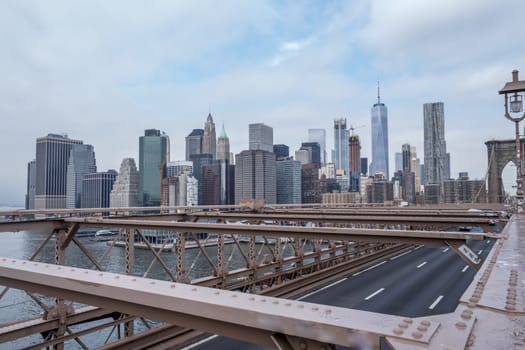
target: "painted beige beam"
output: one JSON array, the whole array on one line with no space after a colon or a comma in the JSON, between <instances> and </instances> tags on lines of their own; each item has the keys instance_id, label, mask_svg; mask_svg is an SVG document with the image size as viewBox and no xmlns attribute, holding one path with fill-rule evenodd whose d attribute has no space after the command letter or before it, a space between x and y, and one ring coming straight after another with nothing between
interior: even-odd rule
<instances>
[{"instance_id":1,"label":"painted beige beam","mask_svg":"<svg viewBox=\"0 0 525 350\"><path fill-rule=\"evenodd\" d=\"M61 266L31 262L23 260L0 258L0 284L12 287L56 296L129 314L134 314L161 321L203 331L222 335L267 346L273 346L271 335L280 334L323 343L352 346L367 338L371 344L377 344L380 335L417 343L428 343L439 326L439 322L428 322L426 332L421 335L417 333L417 328L420 324L419 320L297 301L227 291L170 282Z\"/></svg>"}]
</instances>

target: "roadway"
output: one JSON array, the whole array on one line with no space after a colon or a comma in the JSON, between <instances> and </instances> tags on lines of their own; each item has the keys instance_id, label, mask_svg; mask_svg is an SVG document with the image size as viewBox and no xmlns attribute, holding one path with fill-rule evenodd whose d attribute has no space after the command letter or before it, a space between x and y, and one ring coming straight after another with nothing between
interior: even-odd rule
<instances>
[{"instance_id":1,"label":"roadway","mask_svg":"<svg viewBox=\"0 0 525 350\"><path fill-rule=\"evenodd\" d=\"M470 267L448 247L431 247L417 246L412 249L399 255L383 260L368 268L348 276L325 287L299 298L304 301L322 304L401 316L416 317L447 313L452 312L456 309L459 299L472 280L476 272ZM261 346L242 342L224 337L212 336L201 342L188 346L185 350L212 349L268 349ZM467 242L472 250L485 259L495 241L491 239L483 241L473 241Z\"/></svg>"}]
</instances>

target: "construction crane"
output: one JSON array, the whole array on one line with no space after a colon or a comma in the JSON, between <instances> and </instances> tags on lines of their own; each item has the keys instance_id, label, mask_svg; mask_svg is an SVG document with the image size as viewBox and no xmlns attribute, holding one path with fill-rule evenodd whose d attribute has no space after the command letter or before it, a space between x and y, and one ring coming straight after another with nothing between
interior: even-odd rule
<instances>
[{"instance_id":1,"label":"construction crane","mask_svg":"<svg viewBox=\"0 0 525 350\"><path fill-rule=\"evenodd\" d=\"M355 127L352 125L350 125L349 129L351 133L351 136L355 135L354 134L354 130L357 129L361 128L366 127L366 125L362 125Z\"/></svg>"}]
</instances>

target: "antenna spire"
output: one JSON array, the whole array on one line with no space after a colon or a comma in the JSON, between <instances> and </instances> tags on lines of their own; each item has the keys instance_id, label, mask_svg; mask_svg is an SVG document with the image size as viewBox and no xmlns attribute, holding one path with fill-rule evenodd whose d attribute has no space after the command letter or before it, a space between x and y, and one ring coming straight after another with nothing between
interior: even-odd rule
<instances>
[{"instance_id":1,"label":"antenna spire","mask_svg":"<svg viewBox=\"0 0 525 350\"><path fill-rule=\"evenodd\" d=\"M380 104L380 92L379 79L377 82L377 96L378 104Z\"/></svg>"}]
</instances>

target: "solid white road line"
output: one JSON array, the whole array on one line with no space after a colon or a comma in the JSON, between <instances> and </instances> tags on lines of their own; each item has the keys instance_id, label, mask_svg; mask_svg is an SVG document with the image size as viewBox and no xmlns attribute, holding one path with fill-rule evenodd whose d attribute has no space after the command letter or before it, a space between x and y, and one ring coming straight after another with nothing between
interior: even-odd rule
<instances>
[{"instance_id":1,"label":"solid white road line","mask_svg":"<svg viewBox=\"0 0 525 350\"><path fill-rule=\"evenodd\" d=\"M423 245L420 245L416 247L415 246L414 250L420 249Z\"/></svg>"},{"instance_id":2,"label":"solid white road line","mask_svg":"<svg viewBox=\"0 0 525 350\"><path fill-rule=\"evenodd\" d=\"M301 300L306 298L310 296L325 290L334 286L346 280L347 280L347 278L343 278L343 279L337 281L330 284L315 291L307 294L295 300Z\"/></svg>"},{"instance_id":3,"label":"solid white road line","mask_svg":"<svg viewBox=\"0 0 525 350\"><path fill-rule=\"evenodd\" d=\"M442 252L444 253L448 251L450 248L445 248Z\"/></svg>"},{"instance_id":4,"label":"solid white road line","mask_svg":"<svg viewBox=\"0 0 525 350\"><path fill-rule=\"evenodd\" d=\"M382 288L378 290L367 297L366 296L365 300L368 300L372 298L383 291L386 288Z\"/></svg>"},{"instance_id":5,"label":"solid white road line","mask_svg":"<svg viewBox=\"0 0 525 350\"><path fill-rule=\"evenodd\" d=\"M418 269L427 264L426 260L425 262L422 263L417 266Z\"/></svg>"},{"instance_id":6,"label":"solid white road line","mask_svg":"<svg viewBox=\"0 0 525 350\"><path fill-rule=\"evenodd\" d=\"M218 335L214 335L209 337L208 337L202 340L192 344L188 346L181 349L182 350L188 350L192 349L209 341L213 339L218 337Z\"/></svg>"},{"instance_id":7,"label":"solid white road line","mask_svg":"<svg viewBox=\"0 0 525 350\"><path fill-rule=\"evenodd\" d=\"M403 253L398 255L391 258L390 259L390 260L394 260L411 252L412 252L412 250L408 250L410 251L407 251Z\"/></svg>"},{"instance_id":8,"label":"solid white road line","mask_svg":"<svg viewBox=\"0 0 525 350\"><path fill-rule=\"evenodd\" d=\"M432 309L430 310L434 309L437 304L442 300L443 296L444 295L440 295L429 307L429 309Z\"/></svg>"},{"instance_id":9,"label":"solid white road line","mask_svg":"<svg viewBox=\"0 0 525 350\"><path fill-rule=\"evenodd\" d=\"M366 269L353 274L352 276L355 276L360 275L360 274L375 268L387 262L386 260L382 262L372 266Z\"/></svg>"},{"instance_id":10,"label":"solid white road line","mask_svg":"<svg viewBox=\"0 0 525 350\"><path fill-rule=\"evenodd\" d=\"M462 270L463 274L469 267L467 264Z\"/></svg>"}]
</instances>

